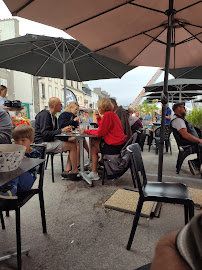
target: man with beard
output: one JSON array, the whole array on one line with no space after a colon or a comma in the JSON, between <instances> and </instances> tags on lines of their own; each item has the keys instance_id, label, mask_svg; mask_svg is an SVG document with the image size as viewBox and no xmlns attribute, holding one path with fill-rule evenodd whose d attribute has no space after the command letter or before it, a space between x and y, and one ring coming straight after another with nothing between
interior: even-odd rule
<instances>
[{"instance_id":1,"label":"man with beard","mask_svg":"<svg viewBox=\"0 0 202 270\"><path fill-rule=\"evenodd\" d=\"M172 120L171 121L170 126L173 133L177 132L179 137L180 137L183 146L190 145L192 145L193 151L193 153L197 153L197 159L191 160L188 161L189 166L190 170L193 175L197 174L199 170L200 171L202 175L202 140L194 127L194 126L185 119L186 113L185 103L177 103L173 105L173 107L174 115Z\"/></svg>"}]
</instances>

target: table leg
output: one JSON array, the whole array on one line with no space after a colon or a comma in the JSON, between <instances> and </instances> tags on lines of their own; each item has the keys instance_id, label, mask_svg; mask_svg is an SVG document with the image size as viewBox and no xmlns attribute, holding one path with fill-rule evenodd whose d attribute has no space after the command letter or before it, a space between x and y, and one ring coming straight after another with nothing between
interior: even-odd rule
<instances>
[{"instance_id":1,"label":"table leg","mask_svg":"<svg viewBox=\"0 0 202 270\"><path fill-rule=\"evenodd\" d=\"M84 146L83 148L84 137L80 137L79 139L80 145L80 171L79 173L82 178L90 185L92 186L92 182L88 177L84 170Z\"/></svg>"}]
</instances>

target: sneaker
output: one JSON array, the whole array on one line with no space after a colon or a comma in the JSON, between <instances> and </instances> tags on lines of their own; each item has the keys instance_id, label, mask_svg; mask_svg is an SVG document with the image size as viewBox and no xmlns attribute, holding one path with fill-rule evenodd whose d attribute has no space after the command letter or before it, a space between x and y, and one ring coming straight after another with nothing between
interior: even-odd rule
<instances>
[{"instance_id":1,"label":"sneaker","mask_svg":"<svg viewBox=\"0 0 202 270\"><path fill-rule=\"evenodd\" d=\"M17 199L18 197L16 195L17 191L17 187L13 185L9 186L5 187L7 188L0 188L0 198L5 199Z\"/></svg>"},{"instance_id":2,"label":"sneaker","mask_svg":"<svg viewBox=\"0 0 202 270\"><path fill-rule=\"evenodd\" d=\"M100 179L100 178L97 172L90 172L88 175L89 179L96 181Z\"/></svg>"},{"instance_id":3,"label":"sneaker","mask_svg":"<svg viewBox=\"0 0 202 270\"><path fill-rule=\"evenodd\" d=\"M188 160L188 164L190 169L190 172L194 175L198 174L199 169L193 161L194 160Z\"/></svg>"},{"instance_id":4,"label":"sneaker","mask_svg":"<svg viewBox=\"0 0 202 270\"><path fill-rule=\"evenodd\" d=\"M70 172L72 173L64 171L61 175L63 178L64 180L64 178L68 180L77 181L83 180L82 179L78 173L74 173Z\"/></svg>"}]
</instances>

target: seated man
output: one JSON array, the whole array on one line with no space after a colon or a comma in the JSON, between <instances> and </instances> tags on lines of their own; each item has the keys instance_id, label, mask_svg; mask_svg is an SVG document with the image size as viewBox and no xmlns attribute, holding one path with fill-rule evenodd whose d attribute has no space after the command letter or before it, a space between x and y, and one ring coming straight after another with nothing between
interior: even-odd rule
<instances>
[{"instance_id":1,"label":"seated man","mask_svg":"<svg viewBox=\"0 0 202 270\"><path fill-rule=\"evenodd\" d=\"M0 108L0 144L11 144L11 139L12 135L13 125L9 114L4 110Z\"/></svg>"},{"instance_id":2,"label":"seated man","mask_svg":"<svg viewBox=\"0 0 202 270\"><path fill-rule=\"evenodd\" d=\"M202 161L202 139L200 139L193 125L190 123L185 119L186 113L185 104L183 103L177 103L173 105L173 107L174 115L172 120L171 121L170 126L172 131L174 132L178 132L184 146L188 145L192 145L195 149L197 154L197 159L191 160L188 161L191 173L194 175L198 173L199 170L202 174L202 165L201 167Z\"/></svg>"},{"instance_id":3,"label":"seated man","mask_svg":"<svg viewBox=\"0 0 202 270\"><path fill-rule=\"evenodd\" d=\"M47 152L60 153L68 151L70 152L69 155L71 163L69 162L68 161L65 169L65 173L70 171L72 166L73 173L70 174L76 176L78 172L77 163L77 149L75 139L70 138L69 141L65 141L65 142L57 140L54 139L55 135L60 134L63 132L68 132L72 131L72 127L71 126L67 126L61 129L58 128L58 121L56 117L55 116L56 113L61 111L62 104L61 103L60 99L56 98L57 97L53 97L49 99L49 110L44 109L36 115L35 128L35 133L34 142L37 143L41 143L45 142L47 146Z\"/></svg>"}]
</instances>

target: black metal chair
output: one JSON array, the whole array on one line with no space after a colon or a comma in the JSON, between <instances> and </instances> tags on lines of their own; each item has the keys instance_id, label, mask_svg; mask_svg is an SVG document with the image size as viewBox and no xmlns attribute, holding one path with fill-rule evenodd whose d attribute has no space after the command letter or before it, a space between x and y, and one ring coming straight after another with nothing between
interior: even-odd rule
<instances>
[{"instance_id":1,"label":"black metal chair","mask_svg":"<svg viewBox=\"0 0 202 270\"><path fill-rule=\"evenodd\" d=\"M177 144L179 152L178 155L176 166L176 173L179 174L181 167L185 158L189 155L198 153L198 147L196 143L189 142L186 146L185 143L182 137L179 132L175 130L175 129L171 127L171 129L172 131ZM195 127L196 130L199 136L199 138L201 137L201 133L199 129Z\"/></svg>"},{"instance_id":2,"label":"black metal chair","mask_svg":"<svg viewBox=\"0 0 202 270\"><path fill-rule=\"evenodd\" d=\"M52 177L52 181L54 184L54 164L53 160L54 162L54 156L57 154L52 152L47 152L46 155L47 156L46 160L46 164L45 169L47 169L48 162L49 160L49 156L51 156L51 169ZM61 161L62 173L64 170L64 166L63 157L63 153L60 153Z\"/></svg>"},{"instance_id":3,"label":"black metal chair","mask_svg":"<svg viewBox=\"0 0 202 270\"><path fill-rule=\"evenodd\" d=\"M172 150L171 146L170 137L171 131L168 125L165 126L164 141L166 149L166 152L168 152L169 147L170 149L170 154L172 154ZM160 141L160 137L161 127L157 128L154 132L154 136L156 147L156 154L158 154L159 145Z\"/></svg>"},{"instance_id":4,"label":"black metal chair","mask_svg":"<svg viewBox=\"0 0 202 270\"><path fill-rule=\"evenodd\" d=\"M127 147L127 149L130 153L132 168L133 177L136 178L139 194L139 199L136 210L136 213L134 217L132 228L128 242L127 247L128 251L131 247L136 230L138 223L142 207L145 201L163 202L165 203L180 204L184 205L185 221L185 225L194 215L194 203L191 199L190 194L186 185L181 183L165 182L148 182L147 179L141 154L140 148L138 144L134 144Z\"/></svg>"},{"instance_id":5,"label":"black metal chair","mask_svg":"<svg viewBox=\"0 0 202 270\"><path fill-rule=\"evenodd\" d=\"M16 222L16 231L17 253L17 260L18 270L20 270L22 266L21 259L21 235L20 214L20 208L28 202L34 195L38 194L39 196L39 200L41 213L42 225L43 233L47 233L46 224L45 209L44 204L43 189L44 169L45 165L45 161L39 165L38 171L39 177L39 181L38 188L32 189L26 192L21 193L18 197L18 199L14 199L10 200L0 199L0 216L2 228L3 230L5 229L5 225L2 211L6 211L6 215L9 216L9 211L14 210L15 210ZM38 150L41 154L41 158L45 160L46 151L46 147L42 145L36 144L37 145L32 145L32 148L34 148Z\"/></svg>"}]
</instances>

